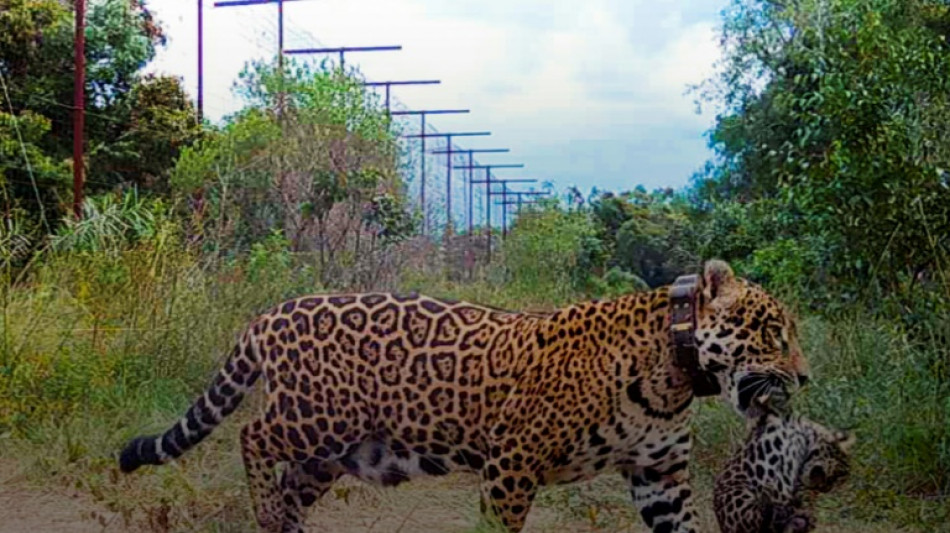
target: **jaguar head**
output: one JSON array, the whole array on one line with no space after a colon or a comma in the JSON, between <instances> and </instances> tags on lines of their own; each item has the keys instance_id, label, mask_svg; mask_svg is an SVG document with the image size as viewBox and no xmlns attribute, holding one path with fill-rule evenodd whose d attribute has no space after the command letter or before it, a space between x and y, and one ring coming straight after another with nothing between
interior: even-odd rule
<instances>
[{"instance_id":1,"label":"jaguar head","mask_svg":"<svg viewBox=\"0 0 950 533\"><path fill-rule=\"evenodd\" d=\"M808 363L799 346L796 321L779 301L759 286L746 280L736 277L727 263L717 260L706 262L697 301L697 322L696 339L701 367L715 376L721 390L722 397L744 416L753 417L753 399L766 396L777 406L787 401L791 394L807 382L809 375Z\"/></svg>"}]
</instances>

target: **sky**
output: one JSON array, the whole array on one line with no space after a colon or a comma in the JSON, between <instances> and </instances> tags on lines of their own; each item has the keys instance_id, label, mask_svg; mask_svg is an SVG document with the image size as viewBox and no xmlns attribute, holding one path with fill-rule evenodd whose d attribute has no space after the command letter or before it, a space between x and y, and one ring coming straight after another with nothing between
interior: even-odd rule
<instances>
[{"instance_id":1,"label":"sky","mask_svg":"<svg viewBox=\"0 0 950 533\"><path fill-rule=\"evenodd\" d=\"M687 87L709 76L719 55L717 27L724 0L328 0L302 0L285 2L285 47L402 45L402 51L347 55L347 64L357 65L367 80L440 79L441 85L393 88L393 95L410 109L470 108L471 114L429 117L439 131L492 131L492 136L464 138L464 148L511 148L511 153L481 157L481 163L525 163L525 168L502 176L536 178L562 188L625 190L641 184L648 188L683 187L711 155L704 135L715 117L707 105L698 114L694 95L686 93ZM241 106L230 86L246 60L273 56L277 49L277 5L213 8L213 0L205 0L205 110L212 120ZM197 94L197 27L195 3L184 0L149 0L148 4L167 32L168 40L149 70L181 76L190 95Z\"/></svg>"}]
</instances>

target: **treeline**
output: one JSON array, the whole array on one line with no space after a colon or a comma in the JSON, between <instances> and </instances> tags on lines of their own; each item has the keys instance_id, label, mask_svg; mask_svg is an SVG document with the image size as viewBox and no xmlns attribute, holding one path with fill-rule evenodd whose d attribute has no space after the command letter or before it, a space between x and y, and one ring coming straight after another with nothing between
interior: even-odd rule
<instances>
[{"instance_id":1,"label":"treeline","mask_svg":"<svg viewBox=\"0 0 950 533\"><path fill-rule=\"evenodd\" d=\"M938 0L733 0L723 12L721 39L723 54L716 76L694 89L699 100L720 110L708 140L715 156L684 190L573 195L556 209L588 212L592 226L581 240L578 267L592 275L571 274L575 287L594 284L610 272L608 284L631 283L630 273L652 287L708 257L719 256L737 264L747 275L794 292L826 310L868 300L910 316L924 301L933 306L950 296L947 259L950 255L950 6ZM270 63L251 63L234 87L247 106L218 127L201 126L177 78L141 75L165 37L142 0L93 0L89 10L87 168L91 213L100 197L134 189L140 204L173 211L187 241L218 252L243 253L279 233L291 250L318 253L328 281L342 277L356 258L416 234L418 217L408 209L397 133L376 101L353 79L330 71L293 64L281 76ZM0 110L0 181L7 257L43 247L49 234L84 230L64 221L71 199L72 14L67 4L56 0L6 0L0 13L0 68L6 89Z\"/></svg>"},{"instance_id":2,"label":"treeline","mask_svg":"<svg viewBox=\"0 0 950 533\"><path fill-rule=\"evenodd\" d=\"M176 77L143 75L142 70L155 56L156 48L164 44L165 35L141 0L93 0L88 4L86 42L86 166L88 194L94 195L120 187L134 187L159 194L168 193L168 177L181 148L195 141L202 133L193 108ZM0 100L0 184L4 193L2 206L6 225L21 224L21 233L30 234L57 226L72 199L71 192L74 48L74 17L71 3L58 0L5 0L0 3L0 74L3 84Z\"/></svg>"}]
</instances>

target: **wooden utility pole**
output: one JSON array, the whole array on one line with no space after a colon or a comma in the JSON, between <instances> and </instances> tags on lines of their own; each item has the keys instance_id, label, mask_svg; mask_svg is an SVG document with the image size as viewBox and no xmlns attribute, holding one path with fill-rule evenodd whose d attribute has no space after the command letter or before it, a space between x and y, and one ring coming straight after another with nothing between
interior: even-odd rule
<instances>
[{"instance_id":1,"label":"wooden utility pole","mask_svg":"<svg viewBox=\"0 0 950 533\"><path fill-rule=\"evenodd\" d=\"M82 218L82 212L84 177L83 143L84 139L84 100L85 66L84 48L85 40L84 36L85 22L85 0L75 0L75 45L74 59L75 63L74 84L74 117L73 124L74 128L73 159L74 197L73 209L76 219Z\"/></svg>"},{"instance_id":2,"label":"wooden utility pole","mask_svg":"<svg viewBox=\"0 0 950 533\"><path fill-rule=\"evenodd\" d=\"M197 36L197 114L199 125L203 124L204 115L203 96L203 39L203 31L204 27L203 20L203 8L204 0L197 0L197 23L198 27Z\"/></svg>"}]
</instances>

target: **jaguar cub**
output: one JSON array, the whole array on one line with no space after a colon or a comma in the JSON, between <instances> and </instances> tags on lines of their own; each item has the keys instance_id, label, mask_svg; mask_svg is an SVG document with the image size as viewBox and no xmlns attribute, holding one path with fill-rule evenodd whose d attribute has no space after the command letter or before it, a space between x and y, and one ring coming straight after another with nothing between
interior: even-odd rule
<instances>
[{"instance_id":1,"label":"jaguar cub","mask_svg":"<svg viewBox=\"0 0 950 533\"><path fill-rule=\"evenodd\" d=\"M849 452L855 437L849 432L830 429L800 416L788 414L767 408L766 397L754 402L760 411L743 446L730 460L716 479L714 491L714 505L717 519L722 533L803 533L814 529L814 520L805 499L806 493L810 496L831 491L843 483L850 473Z\"/></svg>"}]
</instances>

